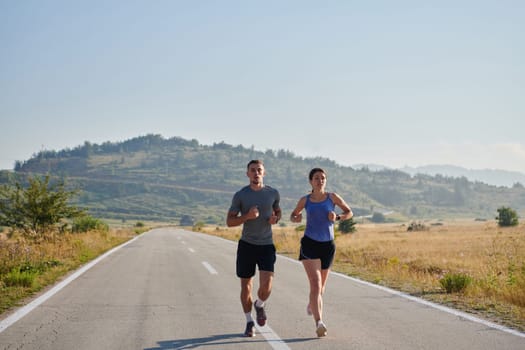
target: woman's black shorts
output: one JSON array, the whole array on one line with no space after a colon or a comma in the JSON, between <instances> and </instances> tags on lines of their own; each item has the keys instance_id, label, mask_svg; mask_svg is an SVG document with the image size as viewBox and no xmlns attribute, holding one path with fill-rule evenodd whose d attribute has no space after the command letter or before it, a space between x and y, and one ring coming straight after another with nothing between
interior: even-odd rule
<instances>
[{"instance_id":1,"label":"woman's black shorts","mask_svg":"<svg viewBox=\"0 0 525 350\"><path fill-rule=\"evenodd\" d=\"M266 245L255 245L239 239L237 251L236 271L238 278L250 278L254 276L256 271L256 266L258 266L260 271L265 271L274 272L274 265L276 261L276 250L274 244Z\"/></svg>"},{"instance_id":2,"label":"woman's black shorts","mask_svg":"<svg viewBox=\"0 0 525 350\"><path fill-rule=\"evenodd\" d=\"M316 241L304 235L301 241L301 245L300 249L299 260L321 259L321 269L328 269L332 265L335 254L336 249L335 245L334 240L329 241L325 242Z\"/></svg>"}]
</instances>

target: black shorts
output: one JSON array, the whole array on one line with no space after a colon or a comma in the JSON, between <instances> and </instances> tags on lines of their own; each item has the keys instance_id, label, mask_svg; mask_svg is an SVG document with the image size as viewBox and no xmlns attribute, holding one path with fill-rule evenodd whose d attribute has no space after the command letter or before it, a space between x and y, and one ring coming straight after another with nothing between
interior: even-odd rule
<instances>
[{"instance_id":1,"label":"black shorts","mask_svg":"<svg viewBox=\"0 0 525 350\"><path fill-rule=\"evenodd\" d=\"M258 266L260 271L265 271L274 272L274 265L276 261L276 250L274 244L266 245L256 245L248 243L239 239L237 251L236 271L238 278L250 278L254 276L256 271L256 266Z\"/></svg>"},{"instance_id":2,"label":"black shorts","mask_svg":"<svg viewBox=\"0 0 525 350\"><path fill-rule=\"evenodd\" d=\"M335 244L333 240L325 242L316 241L308 237L304 236L301 240L301 245L300 249L299 260L321 259L321 266L322 270L330 268L333 262L335 254L336 249Z\"/></svg>"}]
</instances>

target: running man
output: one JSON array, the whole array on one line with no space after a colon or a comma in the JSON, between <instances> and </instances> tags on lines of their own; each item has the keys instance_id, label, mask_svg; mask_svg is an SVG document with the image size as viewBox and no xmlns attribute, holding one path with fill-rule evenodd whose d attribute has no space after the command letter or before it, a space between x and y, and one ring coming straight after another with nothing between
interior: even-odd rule
<instances>
[{"instance_id":1,"label":"running man","mask_svg":"<svg viewBox=\"0 0 525 350\"><path fill-rule=\"evenodd\" d=\"M244 335L252 338L255 334L255 325L251 313L252 303L256 313L256 319L259 326L265 326L267 318L264 305L271 293L276 257L276 252L273 240L272 225L277 224L281 217L280 196L277 190L262 183L265 175L265 170L263 162L259 160L251 160L247 166L247 175L250 183L234 194L227 216L226 225L230 227L243 225L241 238L238 243L236 266L236 273L241 282L240 300L246 317L246 327ZM256 272L256 265L259 270L259 287L257 293L258 298L254 303L252 297L253 278Z\"/></svg>"}]
</instances>

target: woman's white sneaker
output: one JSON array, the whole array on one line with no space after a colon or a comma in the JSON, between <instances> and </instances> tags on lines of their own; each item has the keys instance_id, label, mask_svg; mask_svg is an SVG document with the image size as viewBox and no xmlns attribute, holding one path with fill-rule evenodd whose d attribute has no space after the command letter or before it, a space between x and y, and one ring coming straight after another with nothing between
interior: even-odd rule
<instances>
[{"instance_id":1,"label":"woman's white sneaker","mask_svg":"<svg viewBox=\"0 0 525 350\"><path fill-rule=\"evenodd\" d=\"M327 335L327 329L325 324L321 321L319 321L317 325L317 327L316 332L318 337L323 337Z\"/></svg>"}]
</instances>

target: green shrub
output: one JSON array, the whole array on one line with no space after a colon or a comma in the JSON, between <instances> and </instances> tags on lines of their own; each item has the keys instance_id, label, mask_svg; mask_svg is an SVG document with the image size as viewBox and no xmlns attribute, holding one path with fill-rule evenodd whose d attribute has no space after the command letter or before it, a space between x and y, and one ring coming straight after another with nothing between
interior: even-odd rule
<instances>
[{"instance_id":1,"label":"green shrub","mask_svg":"<svg viewBox=\"0 0 525 350\"><path fill-rule=\"evenodd\" d=\"M195 224L192 228L193 231L196 232L201 232L205 225L205 223L201 221L200 221L196 223Z\"/></svg>"},{"instance_id":2,"label":"green shrub","mask_svg":"<svg viewBox=\"0 0 525 350\"><path fill-rule=\"evenodd\" d=\"M375 212L372 216L370 220L375 223L384 223L386 220L386 216L385 218L384 214L377 212Z\"/></svg>"},{"instance_id":3,"label":"green shrub","mask_svg":"<svg viewBox=\"0 0 525 350\"><path fill-rule=\"evenodd\" d=\"M518 216L516 212L516 211L511 208L507 207L501 207L497 209L498 215L496 218L497 221L499 226L515 226L519 224Z\"/></svg>"},{"instance_id":4,"label":"green shrub","mask_svg":"<svg viewBox=\"0 0 525 350\"><path fill-rule=\"evenodd\" d=\"M304 231L306 227L307 226L303 224L298 226L295 229L295 231L300 232Z\"/></svg>"},{"instance_id":5,"label":"green shrub","mask_svg":"<svg viewBox=\"0 0 525 350\"><path fill-rule=\"evenodd\" d=\"M26 238L35 239L44 239L54 238L49 233L55 230L61 231L64 227L63 219L74 219L84 214L83 210L69 204L70 201L79 191L68 191L64 182L51 183L51 178L48 174L43 178L36 176L29 178L28 188L24 188L22 184L18 182L13 185L7 185L5 184L0 186L0 225L14 228L21 229Z\"/></svg>"},{"instance_id":6,"label":"green shrub","mask_svg":"<svg viewBox=\"0 0 525 350\"><path fill-rule=\"evenodd\" d=\"M72 227L72 232L78 233L87 232L91 230L107 231L109 230L109 226L101 220L94 218L90 216L83 216L74 220Z\"/></svg>"},{"instance_id":7,"label":"green shrub","mask_svg":"<svg viewBox=\"0 0 525 350\"><path fill-rule=\"evenodd\" d=\"M439 281L441 285L447 293L456 293L464 291L472 281L471 277L466 274L460 273L448 273Z\"/></svg>"},{"instance_id":8,"label":"green shrub","mask_svg":"<svg viewBox=\"0 0 525 350\"><path fill-rule=\"evenodd\" d=\"M6 286L13 286L32 287L34 282L35 278L38 274L37 272L31 270L25 271L21 271L15 268L4 277L3 281Z\"/></svg>"},{"instance_id":9,"label":"green shrub","mask_svg":"<svg viewBox=\"0 0 525 350\"><path fill-rule=\"evenodd\" d=\"M355 224L355 220L354 222L353 218L352 218L345 220L341 220L339 223L338 228L341 233L352 233L356 231Z\"/></svg>"},{"instance_id":10,"label":"green shrub","mask_svg":"<svg viewBox=\"0 0 525 350\"><path fill-rule=\"evenodd\" d=\"M428 229L429 228L422 223L411 222L409 226L408 225L407 231L427 231Z\"/></svg>"}]
</instances>

